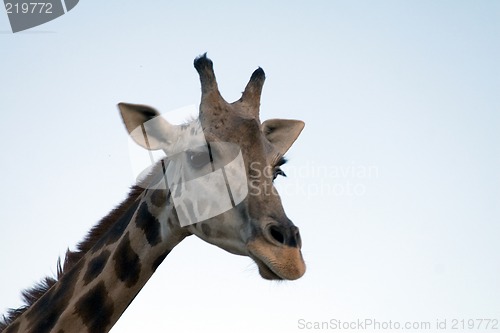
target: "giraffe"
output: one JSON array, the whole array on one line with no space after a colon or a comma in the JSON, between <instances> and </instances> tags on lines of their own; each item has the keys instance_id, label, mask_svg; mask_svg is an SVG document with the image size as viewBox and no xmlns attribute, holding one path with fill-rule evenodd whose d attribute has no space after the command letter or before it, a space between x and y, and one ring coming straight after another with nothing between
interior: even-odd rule
<instances>
[{"instance_id":1,"label":"giraffe","mask_svg":"<svg viewBox=\"0 0 500 333\"><path fill-rule=\"evenodd\" d=\"M232 103L226 102L220 94L211 61L205 54L194 59L194 66L199 75L201 84L201 99L198 118L184 125L171 125L154 108L144 105L121 103L117 105L129 135L140 145L150 150L162 149L167 156L152 167L147 176L132 187L127 198L96 225L74 251L68 251L63 261L58 261L57 278L47 277L22 295L27 305L9 312L0 324L0 331L4 333L23 332L43 333L48 332L108 332L173 248L188 236L195 235L203 240L231 253L250 257L256 264L262 278L270 280L296 280L304 274L306 268L301 252L302 245L299 230L286 215L273 182L276 177L284 174L280 167L285 161L284 156L305 126L300 120L272 119L261 122L259 118L260 100L265 74L260 67L254 71L240 99ZM200 181L194 193L202 193L190 201L181 195L189 189L190 180L207 178L221 182ZM229 205L211 210L212 205L217 205L218 193L229 193Z\"/></svg>"}]
</instances>

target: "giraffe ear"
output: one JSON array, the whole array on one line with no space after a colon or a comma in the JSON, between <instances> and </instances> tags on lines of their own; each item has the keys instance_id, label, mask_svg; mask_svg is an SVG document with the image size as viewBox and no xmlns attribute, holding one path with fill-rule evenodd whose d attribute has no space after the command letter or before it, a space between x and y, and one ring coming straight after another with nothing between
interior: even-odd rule
<instances>
[{"instance_id":1,"label":"giraffe ear","mask_svg":"<svg viewBox=\"0 0 500 333\"><path fill-rule=\"evenodd\" d=\"M262 130L268 141L274 145L281 155L285 154L298 137L305 125L303 121L298 120L278 119L272 119L264 121L261 126Z\"/></svg>"},{"instance_id":2,"label":"giraffe ear","mask_svg":"<svg viewBox=\"0 0 500 333\"><path fill-rule=\"evenodd\" d=\"M141 146L149 150L167 149L171 145L171 141L169 138L175 137L175 126L167 122L154 108L144 105L124 103L119 103L118 107L127 130L134 141Z\"/></svg>"}]
</instances>

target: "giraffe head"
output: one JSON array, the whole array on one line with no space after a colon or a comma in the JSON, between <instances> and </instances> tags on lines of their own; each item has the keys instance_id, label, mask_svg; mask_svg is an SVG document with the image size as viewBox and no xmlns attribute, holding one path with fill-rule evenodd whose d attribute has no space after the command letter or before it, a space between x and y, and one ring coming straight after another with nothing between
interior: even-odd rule
<instances>
[{"instance_id":1,"label":"giraffe head","mask_svg":"<svg viewBox=\"0 0 500 333\"><path fill-rule=\"evenodd\" d=\"M300 278L306 271L301 252L301 240L299 231L285 214L280 198L273 183L276 177L283 174L280 167L285 161L283 156L297 138L304 126L304 122L296 120L274 119L261 122L259 116L260 98L265 76L261 67L254 71L240 99L232 103L226 102L220 94L213 69L213 62L204 55L194 60L194 65L200 76L202 93L198 119L182 126L172 125L162 118L157 111L149 106L120 103L119 108L128 131L137 143L150 150L163 149L168 157L163 168L164 188L168 187L172 194L181 228L212 244L235 254L248 256L255 261L263 278L273 280L292 280Z\"/></svg>"}]
</instances>

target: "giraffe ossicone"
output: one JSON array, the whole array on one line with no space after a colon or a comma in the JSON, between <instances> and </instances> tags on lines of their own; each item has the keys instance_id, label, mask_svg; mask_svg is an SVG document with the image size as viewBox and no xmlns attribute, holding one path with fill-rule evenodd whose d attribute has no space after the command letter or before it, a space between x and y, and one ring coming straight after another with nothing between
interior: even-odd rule
<instances>
[{"instance_id":1,"label":"giraffe ossicone","mask_svg":"<svg viewBox=\"0 0 500 333\"><path fill-rule=\"evenodd\" d=\"M275 178L283 173L280 168L284 161L284 155L302 131L304 123L298 120L274 119L261 122L259 117L260 101L265 75L261 67L254 71L240 99L232 103L226 102L219 92L212 62L205 54L195 59L194 66L199 73L202 93L198 119L183 125L174 125L163 119L155 109L145 105L124 103L118 105L125 126L136 143L149 150L164 150L166 157L155 163L148 172L131 190L127 199L100 221L74 251L68 251L64 260L58 265L57 278L46 278L39 284L23 293L26 306L10 311L0 324L1 333L27 332L34 333L59 332L108 332L166 257L185 238L192 235L231 253L249 257L257 264L261 277L270 280L296 280L305 273L305 265L301 252L302 243L299 230L286 215L273 182Z\"/></svg>"}]
</instances>

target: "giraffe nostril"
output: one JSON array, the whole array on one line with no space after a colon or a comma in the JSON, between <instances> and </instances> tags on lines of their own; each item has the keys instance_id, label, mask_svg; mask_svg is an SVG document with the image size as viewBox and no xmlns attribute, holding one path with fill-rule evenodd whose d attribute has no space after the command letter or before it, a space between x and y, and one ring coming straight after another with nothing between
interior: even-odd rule
<instances>
[{"instance_id":1,"label":"giraffe nostril","mask_svg":"<svg viewBox=\"0 0 500 333\"><path fill-rule=\"evenodd\" d=\"M269 230L271 235L273 238L275 240L281 244L284 244L285 240L285 238L282 232L275 226L271 226Z\"/></svg>"},{"instance_id":2,"label":"giraffe nostril","mask_svg":"<svg viewBox=\"0 0 500 333\"><path fill-rule=\"evenodd\" d=\"M295 238L296 242L297 245L299 249L302 247L302 242L299 230L297 227L294 233Z\"/></svg>"}]
</instances>

